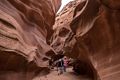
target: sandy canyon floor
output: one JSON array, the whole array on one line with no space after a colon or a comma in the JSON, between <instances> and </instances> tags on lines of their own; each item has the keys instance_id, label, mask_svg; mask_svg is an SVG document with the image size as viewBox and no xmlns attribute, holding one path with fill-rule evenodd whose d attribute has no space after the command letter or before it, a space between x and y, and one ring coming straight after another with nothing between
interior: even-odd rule
<instances>
[{"instance_id":1,"label":"sandy canyon floor","mask_svg":"<svg viewBox=\"0 0 120 80\"><path fill-rule=\"evenodd\" d=\"M64 74L58 75L58 72L56 70L52 70L51 73L46 76L41 76L43 77L40 76L39 78L39 76L33 79L34 80L90 80L90 79L84 76L79 75L74 72L73 72L72 68L67 68L67 72L62 73Z\"/></svg>"}]
</instances>

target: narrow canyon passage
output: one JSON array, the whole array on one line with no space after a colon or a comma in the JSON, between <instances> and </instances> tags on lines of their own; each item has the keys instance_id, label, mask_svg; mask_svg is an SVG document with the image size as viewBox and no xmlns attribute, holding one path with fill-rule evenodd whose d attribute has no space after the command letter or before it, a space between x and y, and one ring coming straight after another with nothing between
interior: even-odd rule
<instances>
[{"instance_id":1,"label":"narrow canyon passage","mask_svg":"<svg viewBox=\"0 0 120 80\"><path fill-rule=\"evenodd\" d=\"M91 80L89 79L96 80L120 80L120 0L73 0L66 5L61 11L57 13L61 5L61 0L0 0L0 80ZM53 62L57 61L61 56L56 55L64 55L75 60L73 67L74 71L70 68L68 68L68 71L61 75L57 76L57 71L53 70L49 73L49 69L48 67L50 59L54 59ZM89 78L75 73L77 72L81 74L86 74Z\"/></svg>"}]
</instances>

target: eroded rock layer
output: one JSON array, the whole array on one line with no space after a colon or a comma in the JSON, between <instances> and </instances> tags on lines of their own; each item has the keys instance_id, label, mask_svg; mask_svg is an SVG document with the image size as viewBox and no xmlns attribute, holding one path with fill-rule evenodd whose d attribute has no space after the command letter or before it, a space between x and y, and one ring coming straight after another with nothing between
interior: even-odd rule
<instances>
[{"instance_id":1,"label":"eroded rock layer","mask_svg":"<svg viewBox=\"0 0 120 80\"><path fill-rule=\"evenodd\" d=\"M60 52L62 51L68 56L79 60L87 66L83 66L88 70L90 70L86 73L91 74L91 73L93 74L89 76L91 76L96 80L100 78L102 80L119 80L120 78L120 53L120 7L120 1L118 0L77 0L70 3L58 14L54 27L54 34L51 40L52 41L51 46L57 51L55 52Z\"/></svg>"},{"instance_id":2,"label":"eroded rock layer","mask_svg":"<svg viewBox=\"0 0 120 80\"><path fill-rule=\"evenodd\" d=\"M35 75L42 69L38 67L46 67L48 62L44 61L47 57L48 58L50 57L44 54L47 53L47 55L49 51L52 51L52 48L48 45L51 34L53 33L52 26L54 24L55 14L60 6L61 2L61 0L0 0L0 80L30 80L32 79L30 75ZM17 77L17 75L21 76L22 77ZM10 75L11 77L11 78L9 77ZM36 74L35 72L36 70Z\"/></svg>"}]
</instances>

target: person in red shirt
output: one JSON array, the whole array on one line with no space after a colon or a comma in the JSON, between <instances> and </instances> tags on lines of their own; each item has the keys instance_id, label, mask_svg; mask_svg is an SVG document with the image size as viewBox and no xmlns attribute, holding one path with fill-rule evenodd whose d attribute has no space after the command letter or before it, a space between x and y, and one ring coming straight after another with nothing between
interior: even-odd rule
<instances>
[{"instance_id":1,"label":"person in red shirt","mask_svg":"<svg viewBox=\"0 0 120 80\"><path fill-rule=\"evenodd\" d=\"M66 56L65 55L63 59L64 61L64 72L66 72L66 69L68 65L68 60Z\"/></svg>"}]
</instances>

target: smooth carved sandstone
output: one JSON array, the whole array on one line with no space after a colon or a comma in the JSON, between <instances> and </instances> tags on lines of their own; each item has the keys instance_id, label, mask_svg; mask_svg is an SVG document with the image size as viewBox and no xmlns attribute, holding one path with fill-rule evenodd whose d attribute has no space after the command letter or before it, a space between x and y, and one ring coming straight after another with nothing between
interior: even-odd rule
<instances>
[{"instance_id":1,"label":"smooth carved sandstone","mask_svg":"<svg viewBox=\"0 0 120 80\"><path fill-rule=\"evenodd\" d=\"M119 80L120 78L120 54L120 36L119 38L120 32L120 0L77 0L70 3L63 9L63 11L58 14L55 24L53 28L55 30L51 40L52 41L51 46L58 52L62 51L68 56L77 59L79 59L82 67L80 68L87 69L86 74L90 76L95 80L100 80L98 79L105 80ZM65 36L58 35L61 34L61 31L69 31L63 35Z\"/></svg>"},{"instance_id":2,"label":"smooth carved sandstone","mask_svg":"<svg viewBox=\"0 0 120 80\"><path fill-rule=\"evenodd\" d=\"M43 69L39 67L45 67L48 65L47 61L44 60L44 58L48 58L50 57L45 54L47 53L48 55L48 52L54 50L48 45L51 34L53 33L52 26L54 24L55 14L59 8L61 4L61 0L17 0L0 0L0 80L31 80L33 76L34 74L34 76Z\"/></svg>"}]
</instances>

